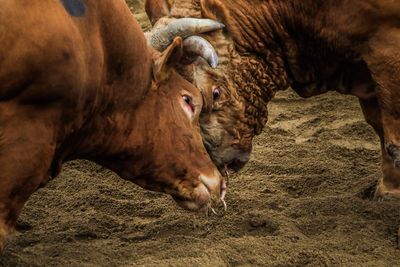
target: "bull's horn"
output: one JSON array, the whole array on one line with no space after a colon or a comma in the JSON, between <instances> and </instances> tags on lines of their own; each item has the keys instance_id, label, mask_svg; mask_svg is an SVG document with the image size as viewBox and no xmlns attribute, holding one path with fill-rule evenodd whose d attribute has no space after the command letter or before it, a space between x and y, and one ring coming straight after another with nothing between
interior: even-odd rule
<instances>
[{"instance_id":1,"label":"bull's horn","mask_svg":"<svg viewBox=\"0 0 400 267\"><path fill-rule=\"evenodd\" d=\"M175 37L179 36L184 39L189 36L216 30L223 28L224 26L223 24L213 20L209 19L183 18L177 19L171 22L166 26L160 29L156 29L153 34L149 33L146 34L148 44L157 50L162 51L168 47L171 43Z\"/></svg>"},{"instance_id":2,"label":"bull's horn","mask_svg":"<svg viewBox=\"0 0 400 267\"><path fill-rule=\"evenodd\" d=\"M205 39L201 37L197 36L190 36L184 40L183 45L184 53L190 55L194 55L199 56L205 59L212 68L216 68L218 64L218 57L216 52L211 44Z\"/></svg>"}]
</instances>

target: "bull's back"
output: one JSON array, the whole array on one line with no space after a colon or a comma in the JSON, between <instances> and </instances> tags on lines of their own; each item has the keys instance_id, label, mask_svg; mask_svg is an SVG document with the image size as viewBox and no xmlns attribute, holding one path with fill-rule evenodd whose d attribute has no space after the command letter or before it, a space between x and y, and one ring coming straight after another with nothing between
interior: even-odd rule
<instances>
[{"instance_id":1,"label":"bull's back","mask_svg":"<svg viewBox=\"0 0 400 267\"><path fill-rule=\"evenodd\" d=\"M0 48L0 99L4 101L9 100L16 100L26 103L45 102L67 97L75 97L78 92L74 92L72 88L79 88L85 81L85 68L84 63L85 53L84 44L79 30L57 0L32 1L14 0L14 1L0 1Z\"/></svg>"},{"instance_id":2,"label":"bull's back","mask_svg":"<svg viewBox=\"0 0 400 267\"><path fill-rule=\"evenodd\" d=\"M321 9L322 16L330 32L337 32L338 36L342 36L350 40L367 40L383 27L388 28L400 28L400 1L386 0L331 0L324 2L324 8Z\"/></svg>"},{"instance_id":3,"label":"bull's back","mask_svg":"<svg viewBox=\"0 0 400 267\"><path fill-rule=\"evenodd\" d=\"M0 1L0 101L7 101L11 100L26 103L61 101L74 102L88 102L88 98L95 97L104 83L112 83L111 79L117 79L121 76L131 76L133 87L145 87L149 82L136 74L142 68L141 75L144 67L150 69L150 58L147 52L145 39L140 27L122 0L104 0L100 1L92 0L43 0L39 1L21 0L11 0L9 1Z\"/></svg>"}]
</instances>

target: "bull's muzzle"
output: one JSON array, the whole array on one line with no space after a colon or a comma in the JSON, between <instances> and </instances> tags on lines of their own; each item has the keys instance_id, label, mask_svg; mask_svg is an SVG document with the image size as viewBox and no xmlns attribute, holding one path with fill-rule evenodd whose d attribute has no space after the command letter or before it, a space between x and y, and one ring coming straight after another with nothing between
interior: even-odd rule
<instances>
[{"instance_id":1,"label":"bull's muzzle","mask_svg":"<svg viewBox=\"0 0 400 267\"><path fill-rule=\"evenodd\" d=\"M183 199L178 196L173 196L174 200L183 208L194 211L198 211L203 210L207 212L211 211L215 214L215 207L221 203L226 211L226 205L224 200L226 193L226 184L224 178L216 171L215 174L211 176L200 174L199 178L201 182L193 191L190 199Z\"/></svg>"}]
</instances>

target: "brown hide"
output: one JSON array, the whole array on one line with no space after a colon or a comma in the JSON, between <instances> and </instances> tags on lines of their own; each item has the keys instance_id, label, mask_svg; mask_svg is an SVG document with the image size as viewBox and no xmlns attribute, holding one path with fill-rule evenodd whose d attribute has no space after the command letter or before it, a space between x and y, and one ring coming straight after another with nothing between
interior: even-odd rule
<instances>
[{"instance_id":1,"label":"brown hide","mask_svg":"<svg viewBox=\"0 0 400 267\"><path fill-rule=\"evenodd\" d=\"M11 231L26 200L40 186L59 173L63 162L78 158L89 159L113 170L121 176L146 188L171 194L181 206L194 210L207 208L223 196L225 185L217 170L211 161L201 141L198 118L203 103L201 95L197 88L187 82L170 67L168 61L181 54L182 40L178 37L162 55L147 48L145 36L123 0L85 0L85 14L72 17L58 0L48 0L29 2L22 0L0 2L0 250L4 246L7 235Z\"/></svg>"},{"instance_id":2,"label":"brown hide","mask_svg":"<svg viewBox=\"0 0 400 267\"><path fill-rule=\"evenodd\" d=\"M278 90L283 90L290 86L301 96L308 97L333 90L359 97L366 120L373 126L381 139L383 159L383 176L377 189L377 196L390 195L400 195L400 135L399 130L400 116L400 91L396 89L400 83L400 5L399 1L381 0L299 0L287 1L269 0L265 1L253 0L196 0L191 2L190 12L186 9L180 12L177 5L185 6L182 1L176 0L171 8L169 16L176 17L185 16L189 13L198 16L199 10L203 17L217 19L226 25L226 32L222 34L216 33L206 37L224 57L216 72L205 71L196 76L196 70L185 74L196 84L197 80L206 80L208 84L223 84L234 100L240 102L245 107L241 109L239 104L234 105L237 109L226 109L217 118L225 118L214 124L209 121L201 121L201 127L212 129L224 127L225 131L210 131L202 136L205 141L224 139L225 133L236 132L238 136L247 135L246 139L236 139L239 143L251 141L254 135L259 133L267 120L266 104ZM221 155L229 149L215 142L212 158L219 165L218 158L225 159ZM245 117L235 125L233 117ZM155 3L162 0L147 0ZM238 158L238 153L231 154Z\"/></svg>"}]
</instances>

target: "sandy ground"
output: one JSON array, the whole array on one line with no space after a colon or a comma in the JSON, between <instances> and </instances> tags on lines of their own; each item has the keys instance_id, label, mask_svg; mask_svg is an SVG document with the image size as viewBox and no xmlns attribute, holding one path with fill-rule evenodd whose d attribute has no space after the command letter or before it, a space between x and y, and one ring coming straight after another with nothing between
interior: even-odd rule
<instances>
[{"instance_id":1,"label":"sandy ground","mask_svg":"<svg viewBox=\"0 0 400 267\"><path fill-rule=\"evenodd\" d=\"M31 197L19 219L16 233L0 260L0 265L11 266L232 266L400 266L400 252L397 248L396 234L400 221L400 201L375 202L370 199L374 184L380 173L380 156L377 137L364 121L355 98L332 93L306 100L298 97L289 90L279 93L269 107L270 119L265 131L254 141L254 152L251 160L244 170L230 178L227 200L229 210L224 217L189 213L178 208L169 196L146 191L89 162L76 161L66 164L61 175Z\"/></svg>"}]
</instances>

